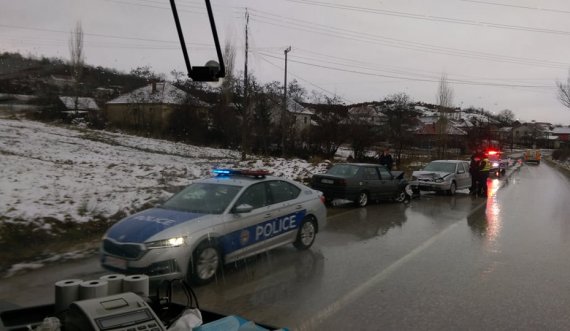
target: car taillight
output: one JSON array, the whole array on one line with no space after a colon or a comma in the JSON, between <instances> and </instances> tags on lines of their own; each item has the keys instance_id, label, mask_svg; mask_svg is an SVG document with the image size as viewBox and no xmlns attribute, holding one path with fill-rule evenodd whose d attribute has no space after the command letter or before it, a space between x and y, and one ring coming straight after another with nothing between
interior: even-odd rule
<instances>
[{"instance_id":1,"label":"car taillight","mask_svg":"<svg viewBox=\"0 0 570 331\"><path fill-rule=\"evenodd\" d=\"M320 198L321 202L324 204L326 203L326 199L324 195L321 195Z\"/></svg>"},{"instance_id":2,"label":"car taillight","mask_svg":"<svg viewBox=\"0 0 570 331\"><path fill-rule=\"evenodd\" d=\"M345 186L347 185L347 181L344 179L339 179L338 181L338 185Z\"/></svg>"}]
</instances>

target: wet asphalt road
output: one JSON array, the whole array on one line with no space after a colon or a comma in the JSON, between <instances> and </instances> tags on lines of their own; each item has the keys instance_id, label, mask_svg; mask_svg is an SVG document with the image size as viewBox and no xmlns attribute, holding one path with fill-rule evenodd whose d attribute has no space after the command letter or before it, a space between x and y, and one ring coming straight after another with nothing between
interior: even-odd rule
<instances>
[{"instance_id":1,"label":"wet asphalt road","mask_svg":"<svg viewBox=\"0 0 570 331\"><path fill-rule=\"evenodd\" d=\"M471 196L461 190L453 197L426 193L408 205L384 202L361 208L339 206L329 209L329 223L319 234L311 250L299 252L292 247L284 247L226 267L216 282L196 290L202 307L225 314L237 314L264 323L304 330L399 330L414 329L431 330L454 329L570 329L570 181L545 163L538 166L523 166L506 179L490 181L491 196L485 199ZM53 302L52 284L57 280L77 277L91 280L102 274L95 258L46 269L10 279L0 281L0 300L25 306Z\"/></svg>"}]
</instances>

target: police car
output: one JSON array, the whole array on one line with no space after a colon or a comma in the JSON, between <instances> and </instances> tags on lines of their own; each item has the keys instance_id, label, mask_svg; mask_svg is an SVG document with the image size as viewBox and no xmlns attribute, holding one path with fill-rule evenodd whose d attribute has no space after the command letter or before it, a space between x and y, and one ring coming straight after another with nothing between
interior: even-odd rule
<instances>
[{"instance_id":1,"label":"police car","mask_svg":"<svg viewBox=\"0 0 570 331\"><path fill-rule=\"evenodd\" d=\"M486 155L491 164L491 167L488 174L498 177L505 175L506 171L508 168L510 163L509 159L505 159L502 157L503 153L494 149L490 149L485 152Z\"/></svg>"},{"instance_id":2,"label":"police car","mask_svg":"<svg viewBox=\"0 0 570 331\"><path fill-rule=\"evenodd\" d=\"M101 265L108 270L127 274L140 273L147 274L153 280L184 278L195 284L204 284L213 280L222 265L290 243L300 250L308 249L313 243L317 233L326 220L326 210L322 193L290 180L269 176L269 172L253 170L216 169L212 178L195 181L158 207L146 210L128 217L113 225L104 235L100 253Z\"/></svg>"}]
</instances>

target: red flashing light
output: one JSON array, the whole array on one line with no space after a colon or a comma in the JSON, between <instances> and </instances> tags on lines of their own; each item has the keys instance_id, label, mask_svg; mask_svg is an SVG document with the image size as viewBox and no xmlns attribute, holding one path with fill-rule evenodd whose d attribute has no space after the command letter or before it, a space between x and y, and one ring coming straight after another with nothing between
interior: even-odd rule
<instances>
[{"instance_id":1,"label":"red flashing light","mask_svg":"<svg viewBox=\"0 0 570 331\"><path fill-rule=\"evenodd\" d=\"M498 152L494 150L491 150L486 153L489 155L497 155L498 153Z\"/></svg>"}]
</instances>

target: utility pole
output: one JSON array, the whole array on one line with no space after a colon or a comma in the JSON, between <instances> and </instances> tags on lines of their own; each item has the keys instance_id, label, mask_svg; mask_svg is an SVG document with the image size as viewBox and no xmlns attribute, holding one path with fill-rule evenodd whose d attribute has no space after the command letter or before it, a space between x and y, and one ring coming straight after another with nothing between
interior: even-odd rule
<instances>
[{"instance_id":1,"label":"utility pole","mask_svg":"<svg viewBox=\"0 0 570 331\"><path fill-rule=\"evenodd\" d=\"M248 137L247 133L249 122L249 106L248 83L248 35L249 15L248 10L246 7L245 16L246 23L245 26L245 55L244 78L244 107L242 115L242 154L241 156L242 160L246 160L248 149Z\"/></svg>"},{"instance_id":2,"label":"utility pole","mask_svg":"<svg viewBox=\"0 0 570 331\"><path fill-rule=\"evenodd\" d=\"M287 55L291 50L291 46L290 46L284 50L285 61L284 78L284 89L283 104L283 108L281 118L281 127L282 131L281 136L281 142L282 154L284 157L285 153L285 138L286 130L285 117L287 113Z\"/></svg>"}]
</instances>

